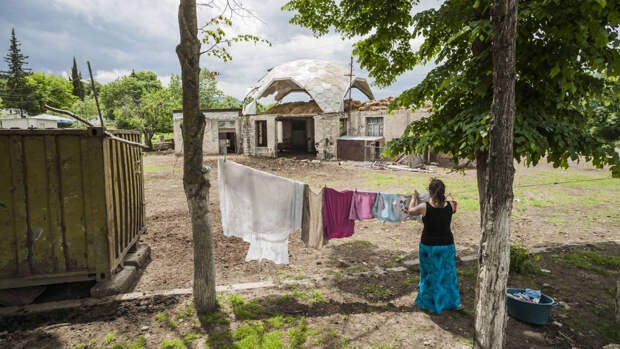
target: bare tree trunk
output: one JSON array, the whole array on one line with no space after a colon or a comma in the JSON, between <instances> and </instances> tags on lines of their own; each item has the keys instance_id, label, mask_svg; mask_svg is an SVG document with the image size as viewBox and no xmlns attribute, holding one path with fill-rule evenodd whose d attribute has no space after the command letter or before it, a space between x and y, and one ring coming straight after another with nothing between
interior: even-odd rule
<instances>
[{"instance_id":1,"label":"bare tree trunk","mask_svg":"<svg viewBox=\"0 0 620 349\"><path fill-rule=\"evenodd\" d=\"M479 266L475 306L474 339L475 348L503 348L505 328L507 322L505 300L510 258L510 226L513 197L512 185L514 177L513 154L513 132L515 113L515 80L517 5L517 0L495 0L492 7L493 43L493 92L492 115L489 133L489 150L481 213L481 239L479 253Z\"/></svg>"},{"instance_id":2,"label":"bare tree trunk","mask_svg":"<svg viewBox=\"0 0 620 349\"><path fill-rule=\"evenodd\" d=\"M144 130L145 143L147 147L151 150L153 149L152 139L153 135L153 132L145 131Z\"/></svg>"},{"instance_id":3,"label":"bare tree trunk","mask_svg":"<svg viewBox=\"0 0 620 349\"><path fill-rule=\"evenodd\" d=\"M210 184L209 177L210 169L203 166L203 154L202 147L205 125L205 121L200 111L199 94L199 76L200 68L199 63L201 43L197 36L197 25L196 0L180 0L178 17L181 41L176 50L182 70L183 108L184 119L183 124L184 170L183 182L192 223L194 251L194 278L193 289L194 303L197 313L202 314L216 309L215 272L212 237L209 216L209 194Z\"/></svg>"},{"instance_id":4,"label":"bare tree trunk","mask_svg":"<svg viewBox=\"0 0 620 349\"><path fill-rule=\"evenodd\" d=\"M616 322L620 325L620 280L617 280L616 287L616 296L615 309L616 307L615 314L615 318Z\"/></svg>"}]
</instances>

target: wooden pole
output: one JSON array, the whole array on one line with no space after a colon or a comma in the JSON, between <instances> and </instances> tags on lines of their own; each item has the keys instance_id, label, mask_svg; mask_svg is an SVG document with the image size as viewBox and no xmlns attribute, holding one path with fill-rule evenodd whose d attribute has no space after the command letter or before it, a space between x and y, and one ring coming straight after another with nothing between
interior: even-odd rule
<instances>
[{"instance_id":1,"label":"wooden pole","mask_svg":"<svg viewBox=\"0 0 620 349\"><path fill-rule=\"evenodd\" d=\"M52 107L48 105L45 105L46 108L52 111L69 116L76 119L81 122L91 127L97 127L87 120L69 111L64 110ZM118 141L124 143L134 146L140 147L147 150L150 150L150 148L140 143L133 142L116 136L104 128L104 134L110 138Z\"/></svg>"},{"instance_id":2,"label":"wooden pole","mask_svg":"<svg viewBox=\"0 0 620 349\"><path fill-rule=\"evenodd\" d=\"M91 66L89 61L87 61L87 63L89 71L93 93L95 99L99 117L100 122L100 126L104 128L105 130L105 126L103 121L102 114L100 109L100 105L99 105L97 92L92 72Z\"/></svg>"}]
</instances>

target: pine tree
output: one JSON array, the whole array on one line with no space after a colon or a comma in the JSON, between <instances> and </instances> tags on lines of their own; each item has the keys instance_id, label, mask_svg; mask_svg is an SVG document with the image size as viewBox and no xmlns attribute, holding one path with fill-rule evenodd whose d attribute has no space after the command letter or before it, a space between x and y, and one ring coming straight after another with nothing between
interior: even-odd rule
<instances>
[{"instance_id":1,"label":"pine tree","mask_svg":"<svg viewBox=\"0 0 620 349\"><path fill-rule=\"evenodd\" d=\"M78 70L75 57L73 59L73 63L71 77L70 81L71 80L73 84L73 95L79 97L82 101L84 100L85 92L84 86L82 82L82 79L81 74Z\"/></svg>"},{"instance_id":2,"label":"pine tree","mask_svg":"<svg viewBox=\"0 0 620 349\"><path fill-rule=\"evenodd\" d=\"M4 89L0 92L0 96L3 98L5 107L10 108L16 108L20 110L20 115L25 118L24 111L30 109L33 104L31 95L33 91L27 82L27 76L30 75L30 69L25 67L28 56L22 55L20 47L21 45L16 38L14 29L12 28L9 51L4 59L8 66L8 70L4 71L0 71L0 78L5 80Z\"/></svg>"}]
</instances>

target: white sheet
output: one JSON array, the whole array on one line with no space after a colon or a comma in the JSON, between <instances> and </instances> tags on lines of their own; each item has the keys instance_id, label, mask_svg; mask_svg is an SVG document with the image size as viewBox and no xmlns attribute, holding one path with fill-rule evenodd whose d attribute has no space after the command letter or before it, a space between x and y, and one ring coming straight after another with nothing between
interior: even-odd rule
<instances>
[{"instance_id":1,"label":"white sheet","mask_svg":"<svg viewBox=\"0 0 620 349\"><path fill-rule=\"evenodd\" d=\"M291 233L301 229L302 221L304 184L299 182L280 177L239 164L230 160L218 159L218 170L219 196L223 231L226 236L236 236L251 244L245 261L268 259L278 264L288 264L288 238Z\"/></svg>"}]
</instances>

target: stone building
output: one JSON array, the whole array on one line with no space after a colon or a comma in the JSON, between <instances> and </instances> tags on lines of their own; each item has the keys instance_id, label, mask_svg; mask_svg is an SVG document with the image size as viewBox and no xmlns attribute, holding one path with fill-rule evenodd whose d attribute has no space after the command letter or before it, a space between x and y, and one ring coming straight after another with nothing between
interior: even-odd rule
<instances>
[{"instance_id":1,"label":"stone building","mask_svg":"<svg viewBox=\"0 0 620 349\"><path fill-rule=\"evenodd\" d=\"M223 153L223 148L219 146L222 138L236 145L225 150L229 153L235 152L253 156L276 157L290 155L300 155L322 159L338 159L338 139L346 136L348 141L369 139L378 140L372 154L380 154L382 146L392 139L401 136L407 125L429 114L426 110L413 111L402 109L387 113L387 107L391 98L376 101L366 79L355 75L349 77L349 72L346 68L328 61L309 59L303 59L282 64L269 70L265 76L252 86L244 100L249 101L240 113L236 110L219 111L215 110L204 111L207 124L205 131L204 152L214 154ZM261 113L257 113L257 104L261 99L275 94L274 99L277 103L292 92L306 93L310 98L310 102L294 102L277 105ZM182 121L182 111L175 111L175 149L182 153L182 140L179 126ZM350 86L358 90L370 100L363 103L345 100ZM346 111L351 102L351 112Z\"/></svg>"}]
</instances>

